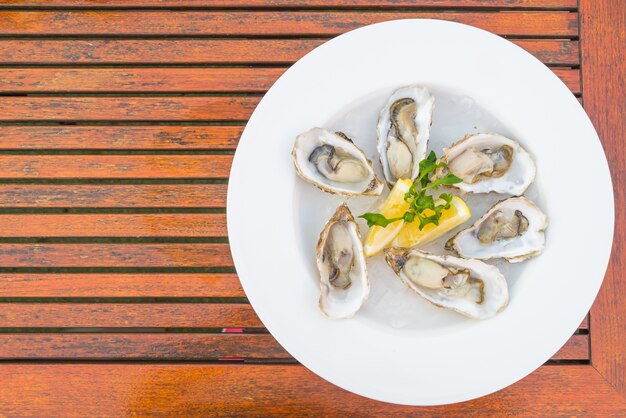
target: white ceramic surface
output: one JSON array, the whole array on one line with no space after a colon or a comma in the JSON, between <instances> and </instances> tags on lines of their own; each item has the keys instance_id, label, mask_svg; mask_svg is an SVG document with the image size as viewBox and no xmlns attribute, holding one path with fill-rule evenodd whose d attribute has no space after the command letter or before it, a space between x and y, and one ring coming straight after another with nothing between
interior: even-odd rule
<instances>
[{"instance_id":1,"label":"white ceramic surface","mask_svg":"<svg viewBox=\"0 0 626 418\"><path fill-rule=\"evenodd\" d=\"M600 287L609 257L613 230L613 196L608 166L597 134L575 97L551 71L527 52L496 35L465 25L445 21L417 19L387 22L361 28L333 39L306 55L284 74L267 93L248 122L236 152L229 181L227 217L231 252L244 290L260 319L282 346L301 363L321 377L349 391L378 400L409 405L434 405L458 402L486 395L516 382L544 363L568 340L588 311ZM519 140L536 159L538 178L526 195L536 200L549 216L546 251L539 257L516 266L499 263L510 287L510 305L493 320L475 321L430 305L406 289L378 256L368 261L372 292L365 306L351 320L330 320L322 316L317 307L319 289L313 251L319 231L342 199L321 192L295 176L290 153L296 135L314 126L346 130L380 170L375 151L375 125L377 112L393 89L415 83L429 87L436 97L431 146L435 151L468 133L493 130ZM501 196L485 195L468 199L475 218ZM589 207L579 201L583 192L596 198L592 223L582 219L581 211ZM376 198L348 199L355 216L376 203Z\"/></svg>"}]
</instances>

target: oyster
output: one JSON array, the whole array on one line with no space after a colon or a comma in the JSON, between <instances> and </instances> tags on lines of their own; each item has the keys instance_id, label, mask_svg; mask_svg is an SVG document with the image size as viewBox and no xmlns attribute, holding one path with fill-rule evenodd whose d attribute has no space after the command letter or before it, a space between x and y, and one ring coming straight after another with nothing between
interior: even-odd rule
<instances>
[{"instance_id":1,"label":"oyster","mask_svg":"<svg viewBox=\"0 0 626 418\"><path fill-rule=\"evenodd\" d=\"M425 87L410 86L399 89L393 93L380 113L377 128L379 154L384 176L389 185L393 185L400 178L415 179L419 173L419 162L425 158L430 132L434 102L434 98Z\"/></svg>"},{"instance_id":2,"label":"oyster","mask_svg":"<svg viewBox=\"0 0 626 418\"><path fill-rule=\"evenodd\" d=\"M300 177L324 191L347 196L362 195L381 195L383 184L375 175L372 165L363 152L344 134L340 132L334 133L321 128L314 128L297 136L292 152L294 163L297 173Z\"/></svg>"},{"instance_id":3,"label":"oyster","mask_svg":"<svg viewBox=\"0 0 626 418\"><path fill-rule=\"evenodd\" d=\"M322 231L317 245L316 258L317 265L320 275L320 286L321 292L319 300L319 308L326 316L337 319L348 318L354 315L368 297L370 288L367 276L366 265L358 227L347 205L341 204Z\"/></svg>"},{"instance_id":4,"label":"oyster","mask_svg":"<svg viewBox=\"0 0 626 418\"><path fill-rule=\"evenodd\" d=\"M441 160L447 163L447 168L440 171L439 175L444 175L448 170L464 181L453 186L465 192L482 193L494 192L515 195L522 195L534 179L536 170L532 157L517 142L498 134L488 133L482 133L467 136L453 145L449 148L444 148L444 155Z\"/></svg>"},{"instance_id":5,"label":"oyster","mask_svg":"<svg viewBox=\"0 0 626 418\"><path fill-rule=\"evenodd\" d=\"M508 288L505 278L496 267L477 260L465 259L449 256L441 256L414 249L392 247L385 250L385 259L394 271L407 286L432 303L440 307L450 309L474 319L484 319L492 317L504 308L508 302Z\"/></svg>"},{"instance_id":6,"label":"oyster","mask_svg":"<svg viewBox=\"0 0 626 418\"><path fill-rule=\"evenodd\" d=\"M524 196L508 198L497 203L471 226L457 234L448 241L446 247L453 250L462 257L482 259L504 258L510 262L519 262L538 255L543 251L545 239L544 231L547 226L547 217L535 203Z\"/></svg>"}]
</instances>

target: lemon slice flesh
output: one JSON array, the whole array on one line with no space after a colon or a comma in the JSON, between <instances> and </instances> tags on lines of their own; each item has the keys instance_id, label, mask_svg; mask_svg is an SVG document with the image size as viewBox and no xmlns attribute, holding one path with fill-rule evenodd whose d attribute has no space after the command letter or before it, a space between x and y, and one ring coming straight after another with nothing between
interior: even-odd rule
<instances>
[{"instance_id":1,"label":"lemon slice flesh","mask_svg":"<svg viewBox=\"0 0 626 418\"><path fill-rule=\"evenodd\" d=\"M379 226L373 226L370 230L366 238L364 248L364 252L366 256L373 256L390 244L403 227L405 221L399 220L388 225L384 228ZM409 190L413 182L409 179L399 179L396 183L385 201L381 206L378 212L388 218L403 216L410 204L404 200L404 196Z\"/></svg>"},{"instance_id":2,"label":"lemon slice flesh","mask_svg":"<svg viewBox=\"0 0 626 418\"><path fill-rule=\"evenodd\" d=\"M467 221L472 216L469 208L461 198L454 196L451 202L450 208L442 211L440 220L438 225L432 224L426 225L423 230L419 230L419 220L416 219L414 222L404 225L393 241L393 246L406 247L411 247L429 242L439 237ZM428 216L434 213L429 208L423 212L423 216ZM437 200L436 205L445 204L444 200Z\"/></svg>"}]
</instances>

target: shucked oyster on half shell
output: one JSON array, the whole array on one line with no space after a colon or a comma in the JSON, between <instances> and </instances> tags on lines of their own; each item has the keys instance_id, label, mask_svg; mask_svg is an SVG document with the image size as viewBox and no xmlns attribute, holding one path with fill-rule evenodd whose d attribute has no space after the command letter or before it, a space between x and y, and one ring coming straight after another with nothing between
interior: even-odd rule
<instances>
[{"instance_id":1,"label":"shucked oyster on half shell","mask_svg":"<svg viewBox=\"0 0 626 418\"><path fill-rule=\"evenodd\" d=\"M448 308L473 319L486 319L494 316L508 304L508 288L505 278L496 267L474 259L463 259L446 255L441 256L414 249L393 247L385 250L385 257L387 262L404 283L410 288L433 304L443 308Z\"/></svg>"},{"instance_id":2,"label":"shucked oyster on half shell","mask_svg":"<svg viewBox=\"0 0 626 418\"><path fill-rule=\"evenodd\" d=\"M503 258L510 262L519 262L538 255L543 251L545 240L544 232L548 223L547 217L536 204L525 196L508 198L497 203L471 226L461 231L449 240L445 247L453 250L462 257L482 259Z\"/></svg>"},{"instance_id":3,"label":"shucked oyster on half shell","mask_svg":"<svg viewBox=\"0 0 626 418\"><path fill-rule=\"evenodd\" d=\"M434 98L426 88L418 86L408 86L397 90L390 97L380 113L377 127L378 147L383 173L388 184L393 185L400 178L415 179L419 173L419 162L425 158L429 139L434 105Z\"/></svg>"},{"instance_id":4,"label":"shucked oyster on half shell","mask_svg":"<svg viewBox=\"0 0 626 418\"><path fill-rule=\"evenodd\" d=\"M447 168L440 172L440 176L448 171L463 179L463 182L453 185L463 191L475 193L485 193L492 192L518 195L522 195L535 178L536 168L531 155L515 141L498 134L490 133L478 133L480 134L469 135L448 148L444 148L444 155L441 160L447 164Z\"/></svg>"},{"instance_id":5,"label":"shucked oyster on half shell","mask_svg":"<svg viewBox=\"0 0 626 418\"><path fill-rule=\"evenodd\" d=\"M317 127L297 136L292 152L295 167L298 175L306 181L326 192L348 196L363 195L380 195L384 185L375 175L372 165L363 152L344 134L340 132L333 132Z\"/></svg>"},{"instance_id":6,"label":"shucked oyster on half shell","mask_svg":"<svg viewBox=\"0 0 626 418\"><path fill-rule=\"evenodd\" d=\"M352 317L362 305L368 297L370 288L367 274L364 254L358 227L347 205L341 204L324 228L320 235L316 250L316 261L320 276L320 287L321 291L319 301L320 310L328 317L339 319Z\"/></svg>"}]
</instances>

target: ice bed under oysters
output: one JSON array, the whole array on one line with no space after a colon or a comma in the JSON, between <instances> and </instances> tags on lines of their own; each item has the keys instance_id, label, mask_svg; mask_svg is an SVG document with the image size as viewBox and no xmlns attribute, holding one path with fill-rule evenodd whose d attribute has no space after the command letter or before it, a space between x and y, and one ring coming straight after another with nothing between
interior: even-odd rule
<instances>
[{"instance_id":1,"label":"ice bed under oysters","mask_svg":"<svg viewBox=\"0 0 626 418\"><path fill-rule=\"evenodd\" d=\"M457 95L432 86L413 85L377 92L357 100L320 127L305 127L295 141L292 155L298 176L312 185L299 188L296 222L308 224L310 233L301 234L303 251L311 254L312 266L318 273L320 289L319 307L326 316L339 319L362 315L395 328L427 328L456 322L463 318L486 319L498 315L514 296L520 274L528 261L542 253L547 222L540 196L533 154L524 143L471 98ZM401 192L420 175L419 163L432 152L436 154L440 168L427 176L434 179L453 175L458 183L429 190L426 195L452 196L470 211L449 230L432 239L412 245L398 238L372 248L373 229L388 230L383 235L395 234L391 227L409 225L406 220L372 228L359 215L383 210L385 203Z\"/></svg>"}]
</instances>

